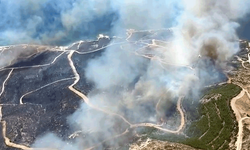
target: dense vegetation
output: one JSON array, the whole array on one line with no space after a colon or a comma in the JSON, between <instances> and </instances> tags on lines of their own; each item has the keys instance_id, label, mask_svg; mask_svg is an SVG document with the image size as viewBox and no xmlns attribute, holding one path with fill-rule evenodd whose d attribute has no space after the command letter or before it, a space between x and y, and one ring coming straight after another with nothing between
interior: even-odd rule
<instances>
[{"instance_id":1,"label":"dense vegetation","mask_svg":"<svg viewBox=\"0 0 250 150\"><path fill-rule=\"evenodd\" d=\"M220 95L216 100L212 98L209 102L202 103L195 108L199 115L195 117L197 119L191 122L188 126L186 126L185 134L178 135L172 134L163 134L156 132L157 130L150 128L144 130L144 134L146 132L149 137L160 140L164 140L183 143L199 149L228 149L228 148L232 135L237 133L237 122L235 121L235 117L231 109L230 104L230 100L241 92L241 88L235 85L231 84L227 84L209 89L204 92L206 97L207 98L212 97L219 94ZM191 114L189 111L187 114Z\"/></svg>"}]
</instances>

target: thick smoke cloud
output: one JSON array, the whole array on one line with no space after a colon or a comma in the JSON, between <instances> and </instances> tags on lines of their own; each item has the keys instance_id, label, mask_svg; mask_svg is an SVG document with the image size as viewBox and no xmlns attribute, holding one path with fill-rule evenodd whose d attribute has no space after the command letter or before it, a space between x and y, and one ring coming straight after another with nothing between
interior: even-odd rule
<instances>
[{"instance_id":1,"label":"thick smoke cloud","mask_svg":"<svg viewBox=\"0 0 250 150\"><path fill-rule=\"evenodd\" d=\"M0 6L2 22L0 24L1 44L20 43L26 42L29 43L56 44L65 43L102 32L109 31L114 35L123 35L125 30L129 28L140 30L156 29L170 27L174 27L172 38L166 48L158 48L152 52L158 59L152 60L146 59L133 53L138 47L132 44L127 45L124 49L112 48L108 48L101 56L90 61L85 69L87 79L94 83L95 87L88 95L92 104L100 108L125 116L131 123L154 122L159 122L159 118L164 118L168 109L175 105L178 97L187 95L198 96L201 88L209 83L220 81L221 75L218 70L225 67L225 61L232 57L239 50L238 39L236 30L239 26L237 20L244 17L249 12L250 0L186 0L178 1L172 0L168 1L164 0L115 0L92 0L82 1L78 0L52 1L33 1L21 0L17 2L12 1L2 0ZM82 104L81 108L68 118L68 122L73 128L85 133L90 130L95 133L88 135L88 138L77 140L68 145L53 134L49 134L40 138L34 143L34 147L49 147L61 149L79 149L86 148L94 145L106 138L123 132L113 126L126 127L123 121L102 112L90 109L86 104ZM166 127L169 129L176 129L176 118L169 117ZM163 64L158 60L163 60L167 65ZM48 142L53 139L54 143Z\"/></svg>"},{"instance_id":2,"label":"thick smoke cloud","mask_svg":"<svg viewBox=\"0 0 250 150\"><path fill-rule=\"evenodd\" d=\"M1 19L0 26L0 45L24 43L29 43L65 45L76 40L89 38L88 39L95 37L97 34L105 32L109 33L114 24L118 21L119 27L130 28L142 29L149 28L157 28L162 26L168 24L167 19L176 11L169 11L171 6L170 2L158 1L142 1L144 0L134 1L130 0L126 1L102 0L89 0L85 1L77 0L66 0L62 1L58 0L38 0L34 1L30 0L22 0L18 1L10 0L1 0L0 7L0 15ZM137 16L133 16L136 12Z\"/></svg>"},{"instance_id":3,"label":"thick smoke cloud","mask_svg":"<svg viewBox=\"0 0 250 150\"><path fill-rule=\"evenodd\" d=\"M0 26L0 45L23 43L55 44L68 44L74 40L78 40L82 38L90 37L100 32L104 32L112 27L112 23L115 19L115 14L113 14L114 10L111 5L109 0L95 0L97 1L90 0L86 1L74 0L67 0L63 1L57 0L35 0L37 1L29 0L22 0L18 1L10 0L1 0L0 7L0 15L1 19Z\"/></svg>"},{"instance_id":4,"label":"thick smoke cloud","mask_svg":"<svg viewBox=\"0 0 250 150\"><path fill-rule=\"evenodd\" d=\"M238 38L236 34L236 30L240 25L236 22L238 18L242 18L247 14L246 5L250 2L245 0L239 1L230 1L226 0L218 1L211 0L207 1L201 1L195 0L189 1L183 0L183 8L185 13L182 14L178 20L178 27L180 28L179 33L175 36L177 39L186 42L183 44L188 46L188 50L191 50L191 54L189 59L193 59L193 53L195 54L199 53L210 57L217 60L222 61L226 60L238 51ZM199 52L193 52L197 50Z\"/></svg>"}]
</instances>

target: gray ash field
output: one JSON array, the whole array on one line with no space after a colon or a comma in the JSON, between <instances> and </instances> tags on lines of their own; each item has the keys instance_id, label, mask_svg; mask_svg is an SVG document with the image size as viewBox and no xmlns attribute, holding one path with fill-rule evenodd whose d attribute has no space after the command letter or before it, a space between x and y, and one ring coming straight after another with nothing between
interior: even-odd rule
<instances>
[{"instance_id":1,"label":"gray ash field","mask_svg":"<svg viewBox=\"0 0 250 150\"><path fill-rule=\"evenodd\" d=\"M73 44L67 47L59 47L32 45L15 45L2 47L1 53L2 57L6 56L9 52L18 54L17 58L11 60L6 67L1 68L1 115L1 123L2 121L1 131L7 132L1 134L1 149L14 149L18 148L25 149L32 145L37 138L49 132L53 133L70 143L72 135L73 134L78 131L71 128L67 122L67 117L73 114L78 109L83 101L82 99L68 88L74 81L76 79L68 60L69 53L74 51L72 58L75 67L80 76L80 80L73 86L78 90L87 95L92 89L94 84L86 80L85 75L85 68L89 60L99 57L104 52L107 47L114 47L118 50L129 43L133 43L138 46L146 45L151 42L150 38L159 37L158 33L163 34L169 34L170 30L166 29L161 31L153 31L156 33L146 32L140 32L136 33L131 37L131 41L127 41L119 38L115 39L111 39L108 37L102 37L95 41L81 41ZM99 142L107 138L107 137L100 138ZM143 41L141 42L135 39L135 37ZM148 58L142 58L144 59L148 61ZM130 139L135 139L130 137L132 135L129 135ZM123 128L119 124L119 128ZM127 144L132 140L128 140ZM95 122L98 124L102 122ZM8 139L10 143L6 142ZM98 142L93 144L99 144Z\"/></svg>"}]
</instances>

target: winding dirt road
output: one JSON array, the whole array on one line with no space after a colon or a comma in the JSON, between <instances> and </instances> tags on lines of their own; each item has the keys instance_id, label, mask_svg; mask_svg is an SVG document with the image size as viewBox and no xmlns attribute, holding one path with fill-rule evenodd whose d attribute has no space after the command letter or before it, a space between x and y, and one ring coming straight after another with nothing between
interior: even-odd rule
<instances>
[{"instance_id":1,"label":"winding dirt road","mask_svg":"<svg viewBox=\"0 0 250 150\"><path fill-rule=\"evenodd\" d=\"M2 86L2 90L0 94L0 96L3 94L4 90L5 84L10 77L13 71L13 70L18 69L29 68L42 67L51 65L55 63L58 58L64 54L67 54L68 61L71 68L75 77L71 78L67 78L52 82L41 87L37 89L31 91L23 95L20 99L20 104L24 104L22 100L24 97L32 93L42 89L53 84L64 81L74 79L74 81L68 88L74 93L83 99L84 102L91 108L109 115L122 119L125 123L129 125L129 128L128 128L122 133L118 135L115 135L96 145L88 149L93 149L98 146L104 142L109 141L113 139L124 135L128 133L129 129L133 128L142 127L152 127L160 130L164 132L172 133L177 134L181 132L185 125L185 118L184 113L182 109L181 103L184 97L179 97L177 104L177 109L181 116L181 122L177 130L172 130L164 128L163 125L160 125L152 123L145 123L133 124L128 121L125 117L117 113L111 112L110 110L106 110L92 104L86 95L74 88L75 85L79 82L80 78L80 76L76 69L76 68L72 59L73 54L76 53L82 55L102 50L110 46L129 43L128 42L128 41L124 42L111 44L95 50L87 52L80 52L76 50L64 50L68 47L61 47L53 49L52 51L62 51L60 54L55 57L53 61L47 64L31 66L18 67L10 68L0 68L0 71L7 70L11 70L8 76L4 82ZM3 136L5 140L5 143L7 146L21 149L26 150L37 150L41 149L46 150L51 150L53 149L37 148L31 148L26 146L13 143L9 139L6 134L6 122L2 120L1 121L3 128ZM156 60L160 62L166 64L160 58L156 58ZM0 113L0 118L2 118L2 115L1 110ZM5 47L1 49L3 50L7 49ZM0 104L0 110L2 106ZM170 64L166 63L169 65L172 65ZM126 39L129 40L129 38Z\"/></svg>"},{"instance_id":2,"label":"winding dirt road","mask_svg":"<svg viewBox=\"0 0 250 150\"><path fill-rule=\"evenodd\" d=\"M185 118L184 113L181 107L181 102L183 98L184 97L180 97L178 100L177 105L177 109L179 112L181 116L181 123L178 129L176 130L171 130L161 127L163 125L159 125L151 123L147 123L133 124L128 121L125 117L119 114L112 112L111 112L108 110L103 109L93 105L88 98L88 97L81 92L75 89L74 86L75 85L77 84L80 79L80 76L76 69L76 68L73 61L72 60L72 56L75 52L79 54L88 54L86 53L82 53L78 52L75 50L71 50L68 55L68 60L72 70L75 76L75 80L73 84L68 87L69 89L77 95L82 98L85 103L86 104L91 108L104 113L110 115L117 117L118 117L124 121L124 123L128 124L130 127L130 128L145 127L152 127L160 130L165 132L177 134L181 132L185 125ZM113 136L102 142L103 143L104 142L126 134L129 128L127 128L122 134L121 134ZM92 149L101 144L101 143L100 143L95 146L88 149ZM131 36L129 33L129 37ZM156 60L160 61L159 59ZM102 50L100 49L99 49L97 50ZM129 39L128 37L127 40ZM93 52L95 52L94 50Z\"/></svg>"},{"instance_id":3,"label":"winding dirt road","mask_svg":"<svg viewBox=\"0 0 250 150\"><path fill-rule=\"evenodd\" d=\"M61 82L75 79L75 77L71 78L66 78L55 81L45 85L35 90L33 90L21 96L20 100L19 101L21 105L25 103L23 103L23 98L28 95L43 89L44 88L45 88L51 85Z\"/></svg>"},{"instance_id":4,"label":"winding dirt road","mask_svg":"<svg viewBox=\"0 0 250 150\"><path fill-rule=\"evenodd\" d=\"M21 149L27 150L31 149L30 148L23 145L16 144L11 142L10 140L6 135L6 123L3 119L2 121L2 106L0 106L0 111L1 109L0 114L0 119L2 126L2 132L5 143L7 146ZM2 85L2 91L1 89L0 97L1 97L5 89L5 85L8 80L10 77L13 71L13 68L9 73L5 80L4 81Z\"/></svg>"},{"instance_id":5,"label":"winding dirt road","mask_svg":"<svg viewBox=\"0 0 250 150\"><path fill-rule=\"evenodd\" d=\"M178 129L176 130L171 130L161 127L163 125L159 125L151 123L147 123L133 124L131 123L124 117L123 116L113 112L103 109L97 107L92 104L91 103L87 96L82 93L74 88L73 86L77 84L80 79L80 76L76 69L76 68L72 60L72 55L73 55L75 51L73 49L70 53L69 51L68 60L70 65L75 76L75 80L73 84L68 87L70 90L83 99L83 101L91 108L100 111L109 115L115 116L120 118L126 123L131 126L130 127L130 128L145 127L152 127L160 130L165 132L177 134L178 133L182 130L185 125L185 119L183 110L181 108L181 102L183 98L184 97L180 97L177 103L177 110L180 112L181 116L181 123ZM126 134L128 129L125 130L127 131L125 131L121 134L119 136ZM111 139L112 139L118 135L115 135L115 136L108 138ZM95 147L92 147L88 149L92 149ZM96 144L98 145L102 144L100 143L101 144ZM105 141L107 141L106 139Z\"/></svg>"},{"instance_id":6,"label":"winding dirt road","mask_svg":"<svg viewBox=\"0 0 250 150\"><path fill-rule=\"evenodd\" d=\"M246 94L249 96L249 92L241 86L239 84L238 87L239 85L242 89L243 90L239 93L241 94L239 94L231 100L231 106L233 110L236 117L236 119L238 122L238 126L239 130L238 131L237 140L235 144L237 148L237 150L241 150L242 148L242 143L243 133L243 129L244 125L243 125L242 121L246 119L249 119L250 117L244 117L242 118L240 113L237 107L236 106L236 101L243 97L245 93Z\"/></svg>"},{"instance_id":7,"label":"winding dirt road","mask_svg":"<svg viewBox=\"0 0 250 150\"><path fill-rule=\"evenodd\" d=\"M245 117L241 118L238 122L239 129L238 134L237 141L236 142L237 150L241 150L242 148L243 133L243 128L244 126L243 121L246 119L250 119L250 117Z\"/></svg>"},{"instance_id":8,"label":"winding dirt road","mask_svg":"<svg viewBox=\"0 0 250 150\"><path fill-rule=\"evenodd\" d=\"M231 106L235 114L237 122L238 121L241 119L241 116L235 104L237 100L243 97L245 93L245 92L242 88L242 91L235 97L231 100Z\"/></svg>"},{"instance_id":9,"label":"winding dirt road","mask_svg":"<svg viewBox=\"0 0 250 150\"><path fill-rule=\"evenodd\" d=\"M238 123L238 130L237 139L235 145L237 150L241 150L242 149L243 135L244 135L243 130L244 125L243 122L246 119L250 119L250 117L242 117L242 116L236 105L236 102L240 99L246 94L249 101L250 99L250 95L248 90L247 89L250 85L246 85L244 86L240 84L237 82L233 82L233 85L234 84L240 87L241 87L242 90L241 91L237 96L232 99L230 104L233 111L236 117L236 119ZM247 71L250 69L244 65L246 64L244 63L250 63L250 58L249 60L250 53L248 53L247 56L248 56L248 60L244 60L238 56L236 56L237 60L241 63L242 68L243 68ZM228 79L227 83L232 83L232 80L232 78L228 77Z\"/></svg>"}]
</instances>

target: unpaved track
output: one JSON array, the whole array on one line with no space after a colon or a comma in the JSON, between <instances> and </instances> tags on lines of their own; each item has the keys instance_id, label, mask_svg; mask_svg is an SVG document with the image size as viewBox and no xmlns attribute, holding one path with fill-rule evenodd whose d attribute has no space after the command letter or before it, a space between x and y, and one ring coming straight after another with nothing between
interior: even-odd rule
<instances>
[{"instance_id":1,"label":"unpaved track","mask_svg":"<svg viewBox=\"0 0 250 150\"><path fill-rule=\"evenodd\" d=\"M73 84L68 87L70 90L83 99L83 100L89 107L98 111L100 111L109 115L115 116L120 118L132 128L143 127L152 127L160 130L165 132L177 134L182 130L185 125L185 118L184 113L181 107L181 102L183 98L184 97L180 97L178 100L177 105L177 109L180 113L181 117L181 123L178 129L176 130L171 130L161 127L163 125L159 125L151 123L147 123L133 124L131 123L124 117L123 116L113 112L111 112L107 110L99 108L93 105L90 101L87 96L82 93L74 88L74 85L76 85L80 79L80 76L76 69L76 68L73 61L72 60L72 56L75 52L73 49L68 55L68 60L73 72L75 76L75 80ZM118 136L122 136L122 135L126 134L128 129L127 129L120 135L116 135L112 137L108 138L109 139L113 139ZM92 149L95 147L92 147L88 149ZM99 145L101 144L96 144ZM107 141L106 139L105 141Z\"/></svg>"},{"instance_id":2,"label":"unpaved track","mask_svg":"<svg viewBox=\"0 0 250 150\"><path fill-rule=\"evenodd\" d=\"M30 148L23 145L16 144L11 142L10 140L6 135L6 123L3 119L2 121L2 106L0 106L1 107L0 111L1 110L0 114L1 120L0 119L2 126L2 134L4 135L2 135L4 139L4 141L7 146L17 148L26 150L30 149ZM4 81L2 85L2 89L0 94L0 98L1 97L5 89L5 85L8 80L10 77L13 71L13 68L9 73L5 80Z\"/></svg>"},{"instance_id":3,"label":"unpaved track","mask_svg":"<svg viewBox=\"0 0 250 150\"><path fill-rule=\"evenodd\" d=\"M236 148L236 150L240 150L242 149L243 133L243 129L244 125L243 122L245 119L249 119L249 117L242 117L240 112L236 106L236 101L243 97L245 93L247 95L248 99L250 99L250 95L247 89L244 89L249 87L249 85L245 86L243 86L238 83L233 83L234 84L240 87L241 87L242 90L237 96L232 99L230 104L232 109L233 109L234 113L236 117L236 119L238 123L238 129L237 140L235 144ZM250 69L243 64L248 63L250 63L250 62L249 58L250 54L249 52L247 55L248 56L248 60L244 60L238 56L236 56L237 60L239 61L244 69L248 70ZM227 83L232 83L232 79L229 76L228 79Z\"/></svg>"},{"instance_id":4,"label":"unpaved track","mask_svg":"<svg viewBox=\"0 0 250 150\"><path fill-rule=\"evenodd\" d=\"M249 92L241 86L239 84L238 87L239 85L242 89L243 90L239 93L241 94L239 94L231 100L231 106L233 110L236 117L236 119L238 122L238 126L239 130L238 131L237 140L235 144L237 148L237 150L241 150L242 148L242 144L243 132L243 128L244 126L242 122L243 122L243 120L250 118L248 117L244 117L242 118L240 113L237 108L235 103L236 103L237 100L243 97L245 93L248 95L249 95Z\"/></svg>"},{"instance_id":5,"label":"unpaved track","mask_svg":"<svg viewBox=\"0 0 250 150\"><path fill-rule=\"evenodd\" d=\"M71 58L74 53L74 51L71 51L68 56L68 59L71 67L76 79L74 83L68 87L69 89L83 99L86 104L93 109L97 110L110 115L116 116L120 118L125 122L130 125L131 128L140 127L144 126L145 127L153 127L163 131L172 133L176 133L180 132L183 127L184 127L185 123L185 119L183 111L181 108L181 101L183 98L184 97L179 98L178 102L177 103L177 108L181 115L181 124L178 129L179 130L174 131L159 127L161 125L158 125L150 123L132 124L126 119L122 116L116 113L111 112L107 110L103 109L97 107L92 104L91 103L87 96L75 89L73 86L77 84L80 79L80 77L73 62Z\"/></svg>"},{"instance_id":6,"label":"unpaved track","mask_svg":"<svg viewBox=\"0 0 250 150\"><path fill-rule=\"evenodd\" d=\"M241 115L236 106L236 101L244 96L245 92L246 92L245 89L242 88L242 90L237 96L232 99L230 105L231 103L231 107L236 117L236 121L238 122L238 128L239 128L237 136L237 140L235 144L236 148L236 150L241 150L242 144L242 139L243 129L243 125L241 119ZM229 79L230 81L232 80L230 79Z\"/></svg>"},{"instance_id":7,"label":"unpaved track","mask_svg":"<svg viewBox=\"0 0 250 150\"><path fill-rule=\"evenodd\" d=\"M2 71L12 69L23 69L32 68L36 68L48 66L54 64L58 58L64 54L64 52L61 53L57 56L55 57L53 61L47 64L40 65L28 66L17 67L7 68L8 67L4 68L1 68L0 71Z\"/></svg>"},{"instance_id":8,"label":"unpaved track","mask_svg":"<svg viewBox=\"0 0 250 150\"><path fill-rule=\"evenodd\" d=\"M0 105L0 120L2 127L2 135L4 139L4 141L6 145L6 146L20 149L25 150L57 150L57 149L41 148L31 148L24 145L18 144L11 142L9 138L7 137L6 132L7 129L6 125L6 121L2 120L2 105ZM6 83L9 79L14 69L11 69L11 70L8 75L4 81L2 85L2 89L0 94L0 98L1 97L5 89L5 85Z\"/></svg>"},{"instance_id":9,"label":"unpaved track","mask_svg":"<svg viewBox=\"0 0 250 150\"><path fill-rule=\"evenodd\" d=\"M29 92L27 92L27 93L22 95L19 101L20 104L25 104L23 102L23 98L28 95L43 89L44 88L48 87L49 86L60 82L67 81L75 79L75 77L71 78L66 78L55 81L40 87L41 88L35 89L37 90L33 90Z\"/></svg>"},{"instance_id":10,"label":"unpaved track","mask_svg":"<svg viewBox=\"0 0 250 150\"><path fill-rule=\"evenodd\" d=\"M6 70L7 69L11 70L8 76L4 82L2 88L0 95L4 92L4 86L11 74L14 69L32 68L37 67L42 67L51 65L55 63L58 58L64 54L67 54L69 64L75 76L75 77L71 78L67 78L52 82L37 89L27 93L23 95L20 99L20 104L23 104L22 99L25 96L32 93L42 89L55 83L68 80L75 79L74 83L69 86L68 88L77 95L82 98L87 105L91 108L104 113L108 115L113 115L111 116L117 117L123 120L124 122L125 123L129 125L129 128L127 129L122 133L111 137L93 147L89 148L92 149L98 146L104 142L112 140L115 138L122 136L128 133L128 130L132 128L143 127L152 127L160 130L165 132L177 134L181 132L185 125L185 118L184 113L181 106L182 97L179 98L177 104L177 109L179 112L181 116L181 122L177 130L172 130L162 127L162 125L158 125L153 123L149 123L131 124L125 117L121 115L98 107L93 105L90 101L87 96L82 93L74 88L74 85L76 85L80 79L80 76L77 71L73 61L72 60L72 56L75 52L82 55L102 50L110 46L114 45L125 44L129 42L127 40L126 42L111 44L93 51L85 52L79 52L76 50L64 50L68 47L60 47L53 50L51 51L63 51L57 56L56 56L52 62L47 64L33 66L29 66L12 68L2 68L0 71ZM5 143L7 146L27 150L51 150L53 149L43 148L30 148L26 146L13 143L9 139L6 134L6 123L5 121L1 121L3 128L3 136L5 140ZM162 60L158 58L159 59L155 59L161 63L165 63L166 62L162 62ZM170 65L175 65L173 64L167 64ZM0 119L1 117L3 115L0 115ZM0 107L2 107L1 104Z\"/></svg>"},{"instance_id":11,"label":"unpaved track","mask_svg":"<svg viewBox=\"0 0 250 150\"><path fill-rule=\"evenodd\" d=\"M243 128L244 126L243 121L246 119L250 119L250 117L245 117L241 118L238 122L239 130L236 144L237 148L237 150L241 150L242 148L243 134Z\"/></svg>"},{"instance_id":12,"label":"unpaved track","mask_svg":"<svg viewBox=\"0 0 250 150\"><path fill-rule=\"evenodd\" d=\"M236 118L236 119L238 122L241 118L240 112L238 110L235 104L237 100L243 97L245 93L245 92L243 89L238 95L231 100L231 106L235 114Z\"/></svg>"}]
</instances>

